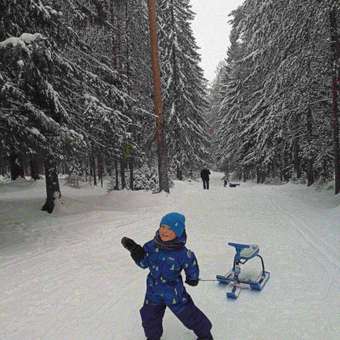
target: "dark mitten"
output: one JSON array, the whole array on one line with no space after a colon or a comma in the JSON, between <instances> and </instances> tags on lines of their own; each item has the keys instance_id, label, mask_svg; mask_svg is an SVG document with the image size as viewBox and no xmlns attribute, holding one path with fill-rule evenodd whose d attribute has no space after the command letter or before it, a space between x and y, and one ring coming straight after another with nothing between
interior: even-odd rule
<instances>
[{"instance_id":1,"label":"dark mitten","mask_svg":"<svg viewBox=\"0 0 340 340\"><path fill-rule=\"evenodd\" d=\"M194 280L186 279L185 283L186 283L191 286L197 286L199 282L198 278L197 280Z\"/></svg>"},{"instance_id":2,"label":"dark mitten","mask_svg":"<svg viewBox=\"0 0 340 340\"><path fill-rule=\"evenodd\" d=\"M136 242L131 239L126 237L123 237L121 241L123 247L130 251L131 256L136 263L140 262L144 257L145 256L145 252L143 248L139 245L135 243Z\"/></svg>"},{"instance_id":3,"label":"dark mitten","mask_svg":"<svg viewBox=\"0 0 340 340\"><path fill-rule=\"evenodd\" d=\"M123 246L125 248L131 252L134 247L135 249L135 245L136 247L137 245L134 240L131 239L126 237L124 237L121 239L121 243Z\"/></svg>"},{"instance_id":4,"label":"dark mitten","mask_svg":"<svg viewBox=\"0 0 340 340\"><path fill-rule=\"evenodd\" d=\"M131 256L136 263L138 263L144 258L145 254L145 252L142 246L138 245L136 245L131 251Z\"/></svg>"}]
</instances>

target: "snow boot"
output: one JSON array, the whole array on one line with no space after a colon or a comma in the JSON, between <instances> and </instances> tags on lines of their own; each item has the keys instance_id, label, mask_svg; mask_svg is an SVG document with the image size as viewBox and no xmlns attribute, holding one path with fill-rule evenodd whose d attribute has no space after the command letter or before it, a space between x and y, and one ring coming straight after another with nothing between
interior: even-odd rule
<instances>
[{"instance_id":1,"label":"snow boot","mask_svg":"<svg viewBox=\"0 0 340 340\"><path fill-rule=\"evenodd\" d=\"M213 340L213 337L211 336L207 337L200 337L196 339L198 340Z\"/></svg>"}]
</instances>

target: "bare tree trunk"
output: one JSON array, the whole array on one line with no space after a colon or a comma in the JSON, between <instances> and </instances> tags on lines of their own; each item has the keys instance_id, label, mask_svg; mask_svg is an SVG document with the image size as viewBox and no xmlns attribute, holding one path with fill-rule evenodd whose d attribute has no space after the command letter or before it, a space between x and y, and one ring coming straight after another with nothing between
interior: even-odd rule
<instances>
[{"instance_id":1,"label":"bare tree trunk","mask_svg":"<svg viewBox=\"0 0 340 340\"><path fill-rule=\"evenodd\" d=\"M256 181L258 185L260 182L260 170L257 166L256 171Z\"/></svg>"},{"instance_id":2,"label":"bare tree trunk","mask_svg":"<svg viewBox=\"0 0 340 340\"><path fill-rule=\"evenodd\" d=\"M25 178L24 177L24 170L23 166L22 161L19 156L19 155L13 152L14 153L11 153L9 158L10 164L11 179L14 180L15 180L19 177Z\"/></svg>"},{"instance_id":3,"label":"bare tree trunk","mask_svg":"<svg viewBox=\"0 0 340 340\"><path fill-rule=\"evenodd\" d=\"M272 163L271 166L271 172L272 172L271 176L273 179L278 177L278 173L276 161L276 158L274 158Z\"/></svg>"},{"instance_id":4,"label":"bare tree trunk","mask_svg":"<svg viewBox=\"0 0 340 340\"><path fill-rule=\"evenodd\" d=\"M314 182L313 166L313 162L312 160L308 160L307 165L307 186L311 186Z\"/></svg>"},{"instance_id":5,"label":"bare tree trunk","mask_svg":"<svg viewBox=\"0 0 340 340\"><path fill-rule=\"evenodd\" d=\"M157 28L156 7L156 0L148 0L149 26L151 46L151 55L153 79L154 93L154 108L156 116L156 138L158 146L158 162L159 184L159 191L169 192L168 167L168 163L167 150L164 127L163 105L161 93L161 85L160 72L158 48Z\"/></svg>"},{"instance_id":6,"label":"bare tree trunk","mask_svg":"<svg viewBox=\"0 0 340 340\"><path fill-rule=\"evenodd\" d=\"M248 170L245 166L243 169L242 175L243 179L243 182L246 182L248 179Z\"/></svg>"},{"instance_id":7,"label":"bare tree trunk","mask_svg":"<svg viewBox=\"0 0 340 340\"><path fill-rule=\"evenodd\" d=\"M183 180L183 174L181 169L180 166L177 166L176 176L178 180Z\"/></svg>"},{"instance_id":8,"label":"bare tree trunk","mask_svg":"<svg viewBox=\"0 0 340 340\"><path fill-rule=\"evenodd\" d=\"M98 175L101 185L102 189L103 187L103 159L102 154L99 153L97 158L98 160Z\"/></svg>"},{"instance_id":9,"label":"bare tree trunk","mask_svg":"<svg viewBox=\"0 0 340 340\"><path fill-rule=\"evenodd\" d=\"M0 174L3 176L7 175L6 174L6 170L7 166L6 165L7 163L4 157L3 156L2 151L0 154Z\"/></svg>"},{"instance_id":10,"label":"bare tree trunk","mask_svg":"<svg viewBox=\"0 0 340 340\"><path fill-rule=\"evenodd\" d=\"M294 168L295 171L297 179L301 178L301 162L299 152L300 152L299 139L297 138L294 142L293 146L293 150Z\"/></svg>"},{"instance_id":11,"label":"bare tree trunk","mask_svg":"<svg viewBox=\"0 0 340 340\"><path fill-rule=\"evenodd\" d=\"M309 154L309 157L307 161L307 186L311 186L314 182L314 172L313 165L314 161L313 158L314 158L312 154ZM312 129L313 125L312 118L313 120L311 108L308 108L307 113L307 139L311 145L312 141Z\"/></svg>"},{"instance_id":12,"label":"bare tree trunk","mask_svg":"<svg viewBox=\"0 0 340 340\"><path fill-rule=\"evenodd\" d=\"M339 133L338 110L338 85L340 84L339 73L339 63L340 53L339 42L337 34L337 4L334 5L330 12L330 18L331 40L331 48L333 56L332 85L333 102L332 109L332 119L333 139L334 161L335 185L335 194L338 194L340 191L340 174Z\"/></svg>"},{"instance_id":13,"label":"bare tree trunk","mask_svg":"<svg viewBox=\"0 0 340 340\"><path fill-rule=\"evenodd\" d=\"M87 160L87 172L89 180L89 184L92 185L92 170L91 161L91 157L90 154Z\"/></svg>"},{"instance_id":14,"label":"bare tree trunk","mask_svg":"<svg viewBox=\"0 0 340 340\"><path fill-rule=\"evenodd\" d=\"M292 174L291 174L290 161L288 152L285 150L283 153L283 172L282 170L283 176L283 180L286 182L288 182L291 177Z\"/></svg>"},{"instance_id":15,"label":"bare tree trunk","mask_svg":"<svg viewBox=\"0 0 340 340\"><path fill-rule=\"evenodd\" d=\"M257 168L256 175L257 173L257 182L258 184L262 184L264 183L266 178L265 171L261 168Z\"/></svg>"},{"instance_id":16,"label":"bare tree trunk","mask_svg":"<svg viewBox=\"0 0 340 340\"><path fill-rule=\"evenodd\" d=\"M37 155L36 154L32 154L31 157L30 162L30 166L31 172L30 170L31 176L31 178L35 180L39 180L40 179L39 172L39 160Z\"/></svg>"},{"instance_id":17,"label":"bare tree trunk","mask_svg":"<svg viewBox=\"0 0 340 340\"><path fill-rule=\"evenodd\" d=\"M129 163L130 179L130 190L134 191L134 169L133 158L130 158Z\"/></svg>"},{"instance_id":18,"label":"bare tree trunk","mask_svg":"<svg viewBox=\"0 0 340 340\"><path fill-rule=\"evenodd\" d=\"M109 177L112 177L112 165L111 160L109 164L106 162L105 164L107 173Z\"/></svg>"},{"instance_id":19,"label":"bare tree trunk","mask_svg":"<svg viewBox=\"0 0 340 340\"><path fill-rule=\"evenodd\" d=\"M115 171L115 185L114 190L119 190L119 176L118 165L118 161L116 160L114 161Z\"/></svg>"},{"instance_id":20,"label":"bare tree trunk","mask_svg":"<svg viewBox=\"0 0 340 340\"><path fill-rule=\"evenodd\" d=\"M23 154L21 157L22 164L24 172L23 173L24 177L30 173L29 167L30 169L29 162L27 160L26 154Z\"/></svg>"},{"instance_id":21,"label":"bare tree trunk","mask_svg":"<svg viewBox=\"0 0 340 340\"><path fill-rule=\"evenodd\" d=\"M93 182L94 186L97 186L97 181L96 166L96 162L95 158L93 154L91 154L90 157L90 165L93 178Z\"/></svg>"},{"instance_id":22,"label":"bare tree trunk","mask_svg":"<svg viewBox=\"0 0 340 340\"><path fill-rule=\"evenodd\" d=\"M44 162L45 171L46 185L46 190L47 196L46 201L41 210L46 211L49 213L52 213L54 208L55 204L54 202L56 198L60 198L61 196L60 188L59 183L57 171L57 164L56 162L51 155L48 155Z\"/></svg>"},{"instance_id":23,"label":"bare tree trunk","mask_svg":"<svg viewBox=\"0 0 340 340\"><path fill-rule=\"evenodd\" d=\"M122 189L125 189L126 187L125 170L125 165L126 167L125 160L123 159L121 159L120 164L120 169L121 181L121 185Z\"/></svg>"}]
</instances>

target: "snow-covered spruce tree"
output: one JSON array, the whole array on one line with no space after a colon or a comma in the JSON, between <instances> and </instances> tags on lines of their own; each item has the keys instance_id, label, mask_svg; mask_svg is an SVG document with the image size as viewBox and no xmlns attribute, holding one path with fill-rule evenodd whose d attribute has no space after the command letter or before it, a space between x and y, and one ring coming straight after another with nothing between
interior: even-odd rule
<instances>
[{"instance_id":1,"label":"snow-covered spruce tree","mask_svg":"<svg viewBox=\"0 0 340 340\"><path fill-rule=\"evenodd\" d=\"M215 105L217 112L214 143L215 147L214 153L218 166L224 171L234 171L241 172L240 161L242 159L240 146L241 146L240 134L242 130L241 120L242 116L242 103L244 100L244 89L242 87L242 82L246 77L248 72L246 68L241 68L238 61L241 60L244 53L244 45L241 40L241 36L239 23L244 12L239 9L233 12L233 28L230 37L230 46L227 57L225 66L220 69L220 84L218 87L219 94L215 95L217 102Z\"/></svg>"},{"instance_id":2,"label":"snow-covered spruce tree","mask_svg":"<svg viewBox=\"0 0 340 340\"><path fill-rule=\"evenodd\" d=\"M320 177L321 172L326 175L322 170L322 165L330 162L329 154L323 147L330 144L329 135L329 106L327 97L329 96L329 71L327 71L329 63L329 49L327 45L328 29L326 20L325 2L321 5L318 1L308 2L302 2L299 7L292 1L288 3L282 3L280 9L283 15L276 18L276 27L281 27L270 36L273 48L271 55L275 57L275 51L286 42L281 58L276 56L277 62L272 64L272 72L268 72L265 83L265 99L270 103L270 107L274 109L273 116L278 117L272 119L278 126L278 132L272 132L272 139L277 141L276 150L272 151L274 161L273 168L280 168L281 177L290 176L293 169L300 173L299 165L305 171L308 185L313 183L315 177ZM264 128L262 138L267 135ZM278 24L283 21L284 29ZM299 153L296 152L295 148L299 148ZM322 163L317 162L317 156Z\"/></svg>"},{"instance_id":3,"label":"snow-covered spruce tree","mask_svg":"<svg viewBox=\"0 0 340 340\"><path fill-rule=\"evenodd\" d=\"M282 58L278 51L278 45L284 51L286 47L281 40L279 45L274 44L276 35L284 34L278 25L278 21L283 19L284 5L283 1L275 2L269 0L263 1L245 2L242 11L243 15L239 24L243 48L243 55L238 65L241 69L246 70L242 82L242 94L244 101L241 106L242 112L240 138L240 149L243 153L240 160L239 165L244 177L257 175L259 181L264 179L264 174L274 177L278 176L278 168L282 169L281 153L284 149L282 143L283 139L282 108L277 98L271 102L268 93L268 77L278 77L277 70Z\"/></svg>"},{"instance_id":4,"label":"snow-covered spruce tree","mask_svg":"<svg viewBox=\"0 0 340 340\"><path fill-rule=\"evenodd\" d=\"M118 37L123 34L124 27L117 24L117 1L91 1L81 0L83 11L90 14L79 19L75 14L72 18L72 24L81 38L91 49L91 53L88 52L81 65L84 69L94 76L91 85L101 79L106 83L99 91L91 92L92 86L85 90L85 111L82 117L85 130L89 132L88 140L89 146L86 156L95 185L97 185L97 175L103 184L104 166L111 172L117 160L121 159L124 136L127 132L128 126L131 121L127 116L127 114L131 99L127 94L126 83L122 68L120 44ZM83 57L75 51L81 61Z\"/></svg>"},{"instance_id":5,"label":"snow-covered spruce tree","mask_svg":"<svg viewBox=\"0 0 340 340\"><path fill-rule=\"evenodd\" d=\"M330 154L324 147L332 144L329 135L330 129L329 101L330 97L329 48L327 41L329 31L327 3L320 4L318 1L304 2L299 6L292 1L287 4L281 4L285 11L285 17L291 18L286 24L285 31L278 33L275 39L277 48L284 41L289 42L277 71L272 73L267 77L266 86L266 97L272 100L271 106L274 107L274 102L280 110L275 116L280 116L281 128L280 135L282 136L281 149L277 158L277 163L281 163L281 168L286 168L290 162L290 168L300 172L299 165L306 174L308 186L321 175L325 178L330 178L331 172L324 171L325 165L328 169L331 161ZM299 148L299 153L296 152L295 148ZM294 30L290 29L293 25Z\"/></svg>"},{"instance_id":6,"label":"snow-covered spruce tree","mask_svg":"<svg viewBox=\"0 0 340 340\"><path fill-rule=\"evenodd\" d=\"M53 48L52 44L48 38L39 33L22 33L19 37L14 36L1 42L0 49L2 62L1 97L2 109L5 113L1 118L1 124L6 132L6 143L9 149L23 153L32 149L44 154L44 161L46 177L47 199L43 209L49 212L53 211L53 203L55 198L60 195L60 191L56 169L57 159L63 138L72 138L75 134L67 128L68 115L62 103L53 78L60 65L57 61L58 57ZM42 16L40 23L44 23L43 19L50 20L54 17L58 21L58 13L31 2L27 9L31 13L30 18L34 15ZM7 22L6 27L15 31L20 30L15 22L6 17L1 22ZM9 5L7 9L9 14L17 9ZM28 15L23 9L22 16ZM35 32L36 28L31 28Z\"/></svg>"},{"instance_id":7,"label":"snow-covered spruce tree","mask_svg":"<svg viewBox=\"0 0 340 340\"><path fill-rule=\"evenodd\" d=\"M145 153L150 150L150 146L154 140L154 132L155 118L153 112L153 99L150 90L152 87L152 77L150 51L150 43L148 23L148 17L146 1L142 0L130 0L130 4L127 18L127 45L128 49L126 53L126 62L128 65L126 71L128 83L128 91L135 101L132 110L135 114L135 118L133 130L137 145L141 148L141 152Z\"/></svg>"},{"instance_id":8,"label":"snow-covered spruce tree","mask_svg":"<svg viewBox=\"0 0 340 340\"><path fill-rule=\"evenodd\" d=\"M121 44L121 68L126 80L126 90L134 100L126 112L127 115L132 118L128 128L128 139L125 138L122 149L122 159L121 164L129 167L130 179L128 186L132 191L134 187L133 182L138 179L133 176L136 168L136 177L140 171L137 168L147 161L146 155L149 154L148 158L153 158L154 154L150 154L150 145L154 144L155 118L153 114L153 102L150 90L152 88L149 27L148 22L147 2L142 0L129 0L124 2L120 6L119 14L121 25L124 29L124 35L120 38Z\"/></svg>"},{"instance_id":9,"label":"snow-covered spruce tree","mask_svg":"<svg viewBox=\"0 0 340 340\"><path fill-rule=\"evenodd\" d=\"M187 170L197 167L201 164L209 161L208 146L209 148L208 126L203 116L207 106L206 82L199 64L200 58L194 36L190 25L194 17L189 0L160 0L159 5L160 37L160 50L162 79L164 102L164 110L166 117L167 140L170 166L176 170L178 179L182 177L183 170Z\"/></svg>"},{"instance_id":10,"label":"snow-covered spruce tree","mask_svg":"<svg viewBox=\"0 0 340 340\"><path fill-rule=\"evenodd\" d=\"M219 127L221 123L219 112L220 112L220 105L224 97L225 88L224 88L226 65L225 61L221 61L218 66L215 72L216 76L211 85L208 89L208 106L205 115L208 123L210 127L209 132L211 140L210 147L210 153L212 156L212 161L214 164L218 164L217 157L219 147L219 143L216 132L219 131Z\"/></svg>"},{"instance_id":11,"label":"snow-covered spruce tree","mask_svg":"<svg viewBox=\"0 0 340 340\"><path fill-rule=\"evenodd\" d=\"M133 188L133 170L145 161L141 160L153 141L154 133L154 117L152 113L152 99L150 94L151 78L150 53L146 4L143 0L131 0L125 1L109 0L102 2L101 12L105 12L103 16L109 24L98 28L87 24L86 41L95 49L97 54L109 62L116 75L115 84L119 90L133 98L117 104L116 107L130 119L125 125L125 131L118 140L120 142L105 148L110 152L110 156L106 155L106 165L110 168L114 168L116 188L123 187ZM124 172L129 166L130 179L128 186ZM88 2L87 7L93 12L97 11L98 4L94 6Z\"/></svg>"},{"instance_id":12,"label":"snow-covered spruce tree","mask_svg":"<svg viewBox=\"0 0 340 340\"><path fill-rule=\"evenodd\" d=\"M226 83L226 98L221 111L224 121L220 128L219 134L221 142L220 154L243 174L256 175L262 181L265 176L278 176L287 180L295 169L298 176L302 170L307 174L309 184L313 183L314 177L329 176L326 170L331 160L329 156L329 68L329 50L327 46L327 7L329 3L310 2L278 1L246 1L242 7L234 13L234 31L241 47L241 55L228 60L228 65L231 69L230 78ZM227 93L236 81L240 84L234 93ZM237 129L229 129L236 120ZM236 48L232 44L229 52ZM231 142L234 137L235 143Z\"/></svg>"},{"instance_id":13,"label":"snow-covered spruce tree","mask_svg":"<svg viewBox=\"0 0 340 340\"><path fill-rule=\"evenodd\" d=\"M78 146L85 146L84 142L90 141L90 134L85 130L82 112L86 111L89 96L97 96L100 105L110 107L115 120L123 115L113 109L116 102L125 100L125 95L114 86L114 73L108 64L100 59L80 37L72 26L76 19L81 22L88 16L77 0L77 7L72 0L58 1L57 10L53 7L54 1L29 0L19 2L5 1L1 3L1 21L2 58L10 57L12 61L5 64L1 72L1 93L4 99L1 103L5 107L0 111L11 114L1 115L1 125L12 133L7 135L8 148L18 148L20 138L20 147L32 148L43 155L45 167L47 192L47 201L42 209L52 212L54 204L54 199L60 192L56 168L59 159L67 152L74 154ZM22 125L31 127L22 135ZM6 41L6 36L14 36ZM20 53L16 53L14 49L20 49ZM27 31L32 33L22 34ZM17 113L16 117L11 113Z\"/></svg>"},{"instance_id":14,"label":"snow-covered spruce tree","mask_svg":"<svg viewBox=\"0 0 340 340\"><path fill-rule=\"evenodd\" d=\"M209 104L207 110L207 114L208 122L212 131L220 125L217 121L219 112L220 105L224 97L224 92L225 90L224 85L226 74L227 66L226 68L226 63L223 59L218 65L216 72L216 76L211 85L208 89L208 102Z\"/></svg>"}]
</instances>

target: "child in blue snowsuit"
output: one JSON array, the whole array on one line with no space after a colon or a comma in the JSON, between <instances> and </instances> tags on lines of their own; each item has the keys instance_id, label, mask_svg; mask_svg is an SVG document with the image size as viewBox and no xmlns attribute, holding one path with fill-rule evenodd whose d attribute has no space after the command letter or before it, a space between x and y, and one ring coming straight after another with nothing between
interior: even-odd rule
<instances>
[{"instance_id":1,"label":"child in blue snowsuit","mask_svg":"<svg viewBox=\"0 0 340 340\"><path fill-rule=\"evenodd\" d=\"M143 326L145 334L148 340L160 340L163 332L162 322L166 307L170 309L184 325L195 333L199 340L212 340L213 338L210 331L212 326L211 322L195 304L183 285L181 271L184 270L186 277L185 281L188 285L195 286L199 283L199 268L195 254L185 247L186 240L185 223L185 218L182 214L176 213L170 213L161 218L160 227L153 240L149 241L142 247L129 238L123 237L122 242L123 246L130 251L132 257L136 264L142 268L148 268L150 272L147 277L147 289L143 306L140 311Z\"/></svg>"}]
</instances>

